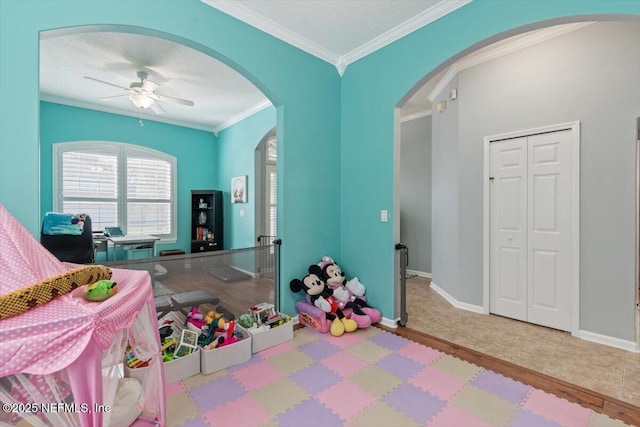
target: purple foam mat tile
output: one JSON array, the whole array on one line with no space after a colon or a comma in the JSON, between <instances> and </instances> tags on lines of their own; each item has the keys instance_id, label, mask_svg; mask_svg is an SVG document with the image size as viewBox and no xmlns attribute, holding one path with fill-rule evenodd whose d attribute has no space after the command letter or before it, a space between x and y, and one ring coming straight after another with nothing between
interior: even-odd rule
<instances>
[{"instance_id":1,"label":"purple foam mat tile","mask_svg":"<svg viewBox=\"0 0 640 427\"><path fill-rule=\"evenodd\" d=\"M510 427L561 427L560 425L554 422L536 414L526 409L520 408L516 413L508 425Z\"/></svg>"},{"instance_id":2,"label":"purple foam mat tile","mask_svg":"<svg viewBox=\"0 0 640 427\"><path fill-rule=\"evenodd\" d=\"M334 372L320 364L315 364L294 373L288 377L306 390L306 391L312 394L318 393L343 380L342 378Z\"/></svg>"},{"instance_id":3,"label":"purple foam mat tile","mask_svg":"<svg viewBox=\"0 0 640 427\"><path fill-rule=\"evenodd\" d=\"M313 359L317 361L321 361L343 350L324 339L320 339L311 343L306 344L299 347L299 350L303 352Z\"/></svg>"},{"instance_id":4,"label":"purple foam mat tile","mask_svg":"<svg viewBox=\"0 0 640 427\"><path fill-rule=\"evenodd\" d=\"M506 400L514 404L519 404L523 401L533 387L524 384L491 371L483 370L471 383L475 386L496 396Z\"/></svg>"},{"instance_id":5,"label":"purple foam mat tile","mask_svg":"<svg viewBox=\"0 0 640 427\"><path fill-rule=\"evenodd\" d=\"M410 384L405 383L388 394L382 400L401 413L413 419L418 423L423 424L430 420L446 406L447 402L424 391Z\"/></svg>"},{"instance_id":6,"label":"purple foam mat tile","mask_svg":"<svg viewBox=\"0 0 640 427\"><path fill-rule=\"evenodd\" d=\"M254 353L256 354L252 354L251 359L247 361L227 368L227 371L231 373L236 372L245 368L249 366L251 366L261 362L265 360L266 359L259 354L260 353Z\"/></svg>"},{"instance_id":7,"label":"purple foam mat tile","mask_svg":"<svg viewBox=\"0 0 640 427\"><path fill-rule=\"evenodd\" d=\"M188 421L185 423L178 426L179 427L210 427L208 423L201 417L199 415L199 417Z\"/></svg>"},{"instance_id":8,"label":"purple foam mat tile","mask_svg":"<svg viewBox=\"0 0 640 427\"><path fill-rule=\"evenodd\" d=\"M379 361L374 365L384 370L405 380L409 378L422 370L425 366L408 358L393 352Z\"/></svg>"},{"instance_id":9,"label":"purple foam mat tile","mask_svg":"<svg viewBox=\"0 0 640 427\"><path fill-rule=\"evenodd\" d=\"M277 424L281 427L315 427L319 426L326 427L340 427L344 425L344 421L337 415L321 403L315 399L310 398L281 414L276 418Z\"/></svg>"},{"instance_id":10,"label":"purple foam mat tile","mask_svg":"<svg viewBox=\"0 0 640 427\"><path fill-rule=\"evenodd\" d=\"M384 332L370 338L370 341L375 343L385 348L392 350L397 350L407 345L410 341L405 338L399 336L385 331Z\"/></svg>"},{"instance_id":11,"label":"purple foam mat tile","mask_svg":"<svg viewBox=\"0 0 640 427\"><path fill-rule=\"evenodd\" d=\"M232 401L244 395L247 391L230 375L226 375L193 388L188 392L191 398L196 404L202 413L216 408Z\"/></svg>"}]
</instances>

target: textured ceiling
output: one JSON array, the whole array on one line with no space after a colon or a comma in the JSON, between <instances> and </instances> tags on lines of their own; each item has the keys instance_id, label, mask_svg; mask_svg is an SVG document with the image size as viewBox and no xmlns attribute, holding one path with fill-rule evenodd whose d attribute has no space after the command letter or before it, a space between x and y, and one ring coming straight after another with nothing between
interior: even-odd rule
<instances>
[{"instance_id":1,"label":"textured ceiling","mask_svg":"<svg viewBox=\"0 0 640 427\"><path fill-rule=\"evenodd\" d=\"M185 46L161 39L135 34L98 32L56 36L54 32L45 33L40 42L40 91L42 99L66 104L129 115L139 116L140 112L126 96L102 100L98 98L127 94L125 90L83 78L87 76L128 88L130 83L138 81L137 71L147 71L149 80L158 84L156 94L187 99L195 102L193 107L167 102L159 102L166 113L161 117L148 110L144 110L145 117L207 130L215 130L230 119L254 107L269 102L256 87L234 70L209 56Z\"/></svg>"}]
</instances>

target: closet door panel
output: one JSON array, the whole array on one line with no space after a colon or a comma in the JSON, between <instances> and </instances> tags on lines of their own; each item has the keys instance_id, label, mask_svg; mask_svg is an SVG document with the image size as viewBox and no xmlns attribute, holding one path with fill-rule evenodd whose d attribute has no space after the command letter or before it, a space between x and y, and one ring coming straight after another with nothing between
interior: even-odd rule
<instances>
[{"instance_id":1,"label":"closet door panel","mask_svg":"<svg viewBox=\"0 0 640 427\"><path fill-rule=\"evenodd\" d=\"M527 225L526 221L527 211L527 156L526 137L491 143L491 174L493 178L490 197L491 219L491 233L490 312L521 320L527 320Z\"/></svg>"},{"instance_id":2,"label":"closet door panel","mask_svg":"<svg viewBox=\"0 0 640 427\"><path fill-rule=\"evenodd\" d=\"M528 275L528 321L534 323L565 330L570 330L571 290L571 166L570 131L562 131L528 137L528 190L528 244L527 253Z\"/></svg>"}]
</instances>

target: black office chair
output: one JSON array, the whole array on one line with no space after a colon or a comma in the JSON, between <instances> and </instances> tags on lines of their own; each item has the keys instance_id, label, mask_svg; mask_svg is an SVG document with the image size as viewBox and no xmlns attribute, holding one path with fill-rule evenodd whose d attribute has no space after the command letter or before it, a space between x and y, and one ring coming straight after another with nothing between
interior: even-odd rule
<instances>
[{"instance_id":1,"label":"black office chair","mask_svg":"<svg viewBox=\"0 0 640 427\"><path fill-rule=\"evenodd\" d=\"M85 215L83 233L80 235L52 235L44 234L42 227L41 232L40 241L42 245L61 261L82 264L87 264L95 262L95 251L92 230L92 223L89 215Z\"/></svg>"}]
</instances>

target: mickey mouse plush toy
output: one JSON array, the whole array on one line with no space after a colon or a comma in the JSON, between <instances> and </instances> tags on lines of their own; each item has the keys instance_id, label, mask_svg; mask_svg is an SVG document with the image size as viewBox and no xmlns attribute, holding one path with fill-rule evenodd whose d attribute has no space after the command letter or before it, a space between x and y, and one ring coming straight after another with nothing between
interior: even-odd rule
<instances>
[{"instance_id":1,"label":"mickey mouse plush toy","mask_svg":"<svg viewBox=\"0 0 640 427\"><path fill-rule=\"evenodd\" d=\"M321 278L322 270L318 265L314 264L308 268L309 274L302 279L293 279L290 283L290 289L296 293L302 290L309 296L312 304L325 312L327 319L332 321L330 331L332 335L337 337L342 335L346 332L352 332L357 329L358 325L355 321L345 317L339 306L338 302L333 296L333 291L327 287L326 283Z\"/></svg>"},{"instance_id":2,"label":"mickey mouse plush toy","mask_svg":"<svg viewBox=\"0 0 640 427\"><path fill-rule=\"evenodd\" d=\"M353 312L350 318L357 322L359 328L365 328L380 321L382 317L380 311L368 305L366 301L354 294L352 290L347 287L347 280L339 265L330 257L325 256L318 265L321 269L321 279L326 282L329 289L333 291L333 297L338 300L340 308L350 308ZM360 295L365 295L363 291ZM360 284L363 289L364 285Z\"/></svg>"}]
</instances>

